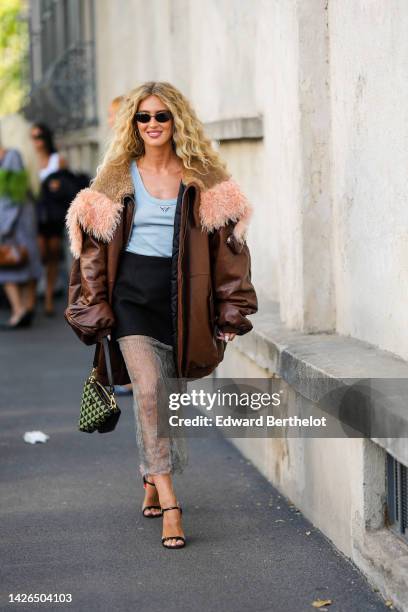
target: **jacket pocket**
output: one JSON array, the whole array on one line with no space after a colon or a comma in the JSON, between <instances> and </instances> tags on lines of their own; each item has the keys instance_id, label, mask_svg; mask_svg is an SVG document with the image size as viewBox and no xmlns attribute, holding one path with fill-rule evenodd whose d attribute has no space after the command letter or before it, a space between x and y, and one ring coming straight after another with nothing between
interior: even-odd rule
<instances>
[{"instance_id":1,"label":"jacket pocket","mask_svg":"<svg viewBox=\"0 0 408 612\"><path fill-rule=\"evenodd\" d=\"M220 362L223 358L224 353L227 342L223 340L216 337L216 330L217 324L216 326L217 320L216 322L215 308L212 289L211 288L207 299L208 303L209 317L210 324L212 330L213 340L217 349L218 359Z\"/></svg>"},{"instance_id":2,"label":"jacket pocket","mask_svg":"<svg viewBox=\"0 0 408 612\"><path fill-rule=\"evenodd\" d=\"M240 254L242 251L244 247L244 243L240 243L236 238L232 232L228 237L227 236L226 242L231 251L235 254Z\"/></svg>"},{"instance_id":3,"label":"jacket pocket","mask_svg":"<svg viewBox=\"0 0 408 612\"><path fill-rule=\"evenodd\" d=\"M214 334L215 324L215 310L213 296L212 290L211 288L207 298L208 308L208 312L210 324L213 332Z\"/></svg>"}]
</instances>

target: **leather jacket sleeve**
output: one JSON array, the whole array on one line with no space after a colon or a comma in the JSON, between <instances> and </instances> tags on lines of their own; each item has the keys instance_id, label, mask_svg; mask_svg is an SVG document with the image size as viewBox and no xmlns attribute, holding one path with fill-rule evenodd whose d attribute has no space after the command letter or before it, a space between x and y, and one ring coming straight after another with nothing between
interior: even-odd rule
<instances>
[{"instance_id":1,"label":"leather jacket sleeve","mask_svg":"<svg viewBox=\"0 0 408 612\"><path fill-rule=\"evenodd\" d=\"M115 321L112 309L108 301L106 265L107 259L107 245L83 231L83 240L80 258L74 260L71 270L68 297L68 305L64 313L65 318L74 331L83 342L88 345L95 344L103 337L110 333Z\"/></svg>"},{"instance_id":2,"label":"leather jacket sleeve","mask_svg":"<svg viewBox=\"0 0 408 612\"><path fill-rule=\"evenodd\" d=\"M223 332L232 332L238 335L243 335L251 330L253 325L246 317L257 312L258 308L257 296L251 281L251 259L249 249L246 242L240 243L232 234L235 225L232 221L210 234L210 243L212 267L212 279L216 317L216 325Z\"/></svg>"}]
</instances>

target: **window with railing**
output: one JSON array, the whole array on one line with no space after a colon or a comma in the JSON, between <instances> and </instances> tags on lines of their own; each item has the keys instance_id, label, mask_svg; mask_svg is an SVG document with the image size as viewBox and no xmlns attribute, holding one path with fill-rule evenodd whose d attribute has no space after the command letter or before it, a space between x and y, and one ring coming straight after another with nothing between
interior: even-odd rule
<instances>
[{"instance_id":1,"label":"window with railing","mask_svg":"<svg viewBox=\"0 0 408 612\"><path fill-rule=\"evenodd\" d=\"M391 455L387 453L387 478L388 500L388 518L390 527L402 537L408 540L408 468Z\"/></svg>"},{"instance_id":2,"label":"window with railing","mask_svg":"<svg viewBox=\"0 0 408 612\"><path fill-rule=\"evenodd\" d=\"M24 109L27 118L33 121L45 121L53 128L64 132L95 125L97 121L96 96L94 34L95 30L94 7L94 0L32 0L30 4L30 57L31 61L30 94Z\"/></svg>"}]
</instances>

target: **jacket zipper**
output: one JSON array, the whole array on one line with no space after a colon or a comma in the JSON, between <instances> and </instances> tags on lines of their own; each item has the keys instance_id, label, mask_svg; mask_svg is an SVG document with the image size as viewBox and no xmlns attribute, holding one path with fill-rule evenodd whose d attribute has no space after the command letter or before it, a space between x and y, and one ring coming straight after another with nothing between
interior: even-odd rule
<instances>
[{"instance_id":1,"label":"jacket zipper","mask_svg":"<svg viewBox=\"0 0 408 612\"><path fill-rule=\"evenodd\" d=\"M183 195L180 226L179 237L179 252L177 269L178 291L178 309L180 312L181 326L178 325L178 334L180 337L180 343L177 337L177 351L179 375L182 376L182 369L183 343L184 339L183 334L184 321L183 312L183 302L182 298L183 294L183 277L181 273L181 262L184 252L184 248L186 229L186 213L187 215L186 207L184 200L188 191L188 187L184 192Z\"/></svg>"}]
</instances>

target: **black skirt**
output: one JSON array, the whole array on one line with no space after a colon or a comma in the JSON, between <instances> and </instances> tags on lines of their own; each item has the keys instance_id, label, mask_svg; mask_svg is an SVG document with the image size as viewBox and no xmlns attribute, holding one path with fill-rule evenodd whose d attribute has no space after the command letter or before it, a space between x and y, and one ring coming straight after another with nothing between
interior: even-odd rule
<instances>
[{"instance_id":1,"label":"black skirt","mask_svg":"<svg viewBox=\"0 0 408 612\"><path fill-rule=\"evenodd\" d=\"M172 346L173 342L171 310L171 257L166 257L142 255L124 251L121 256L118 273L113 292L112 301L112 306L116 321L116 325L112 332L113 339L117 339L124 336L138 334L150 336L164 343Z\"/></svg>"}]
</instances>

